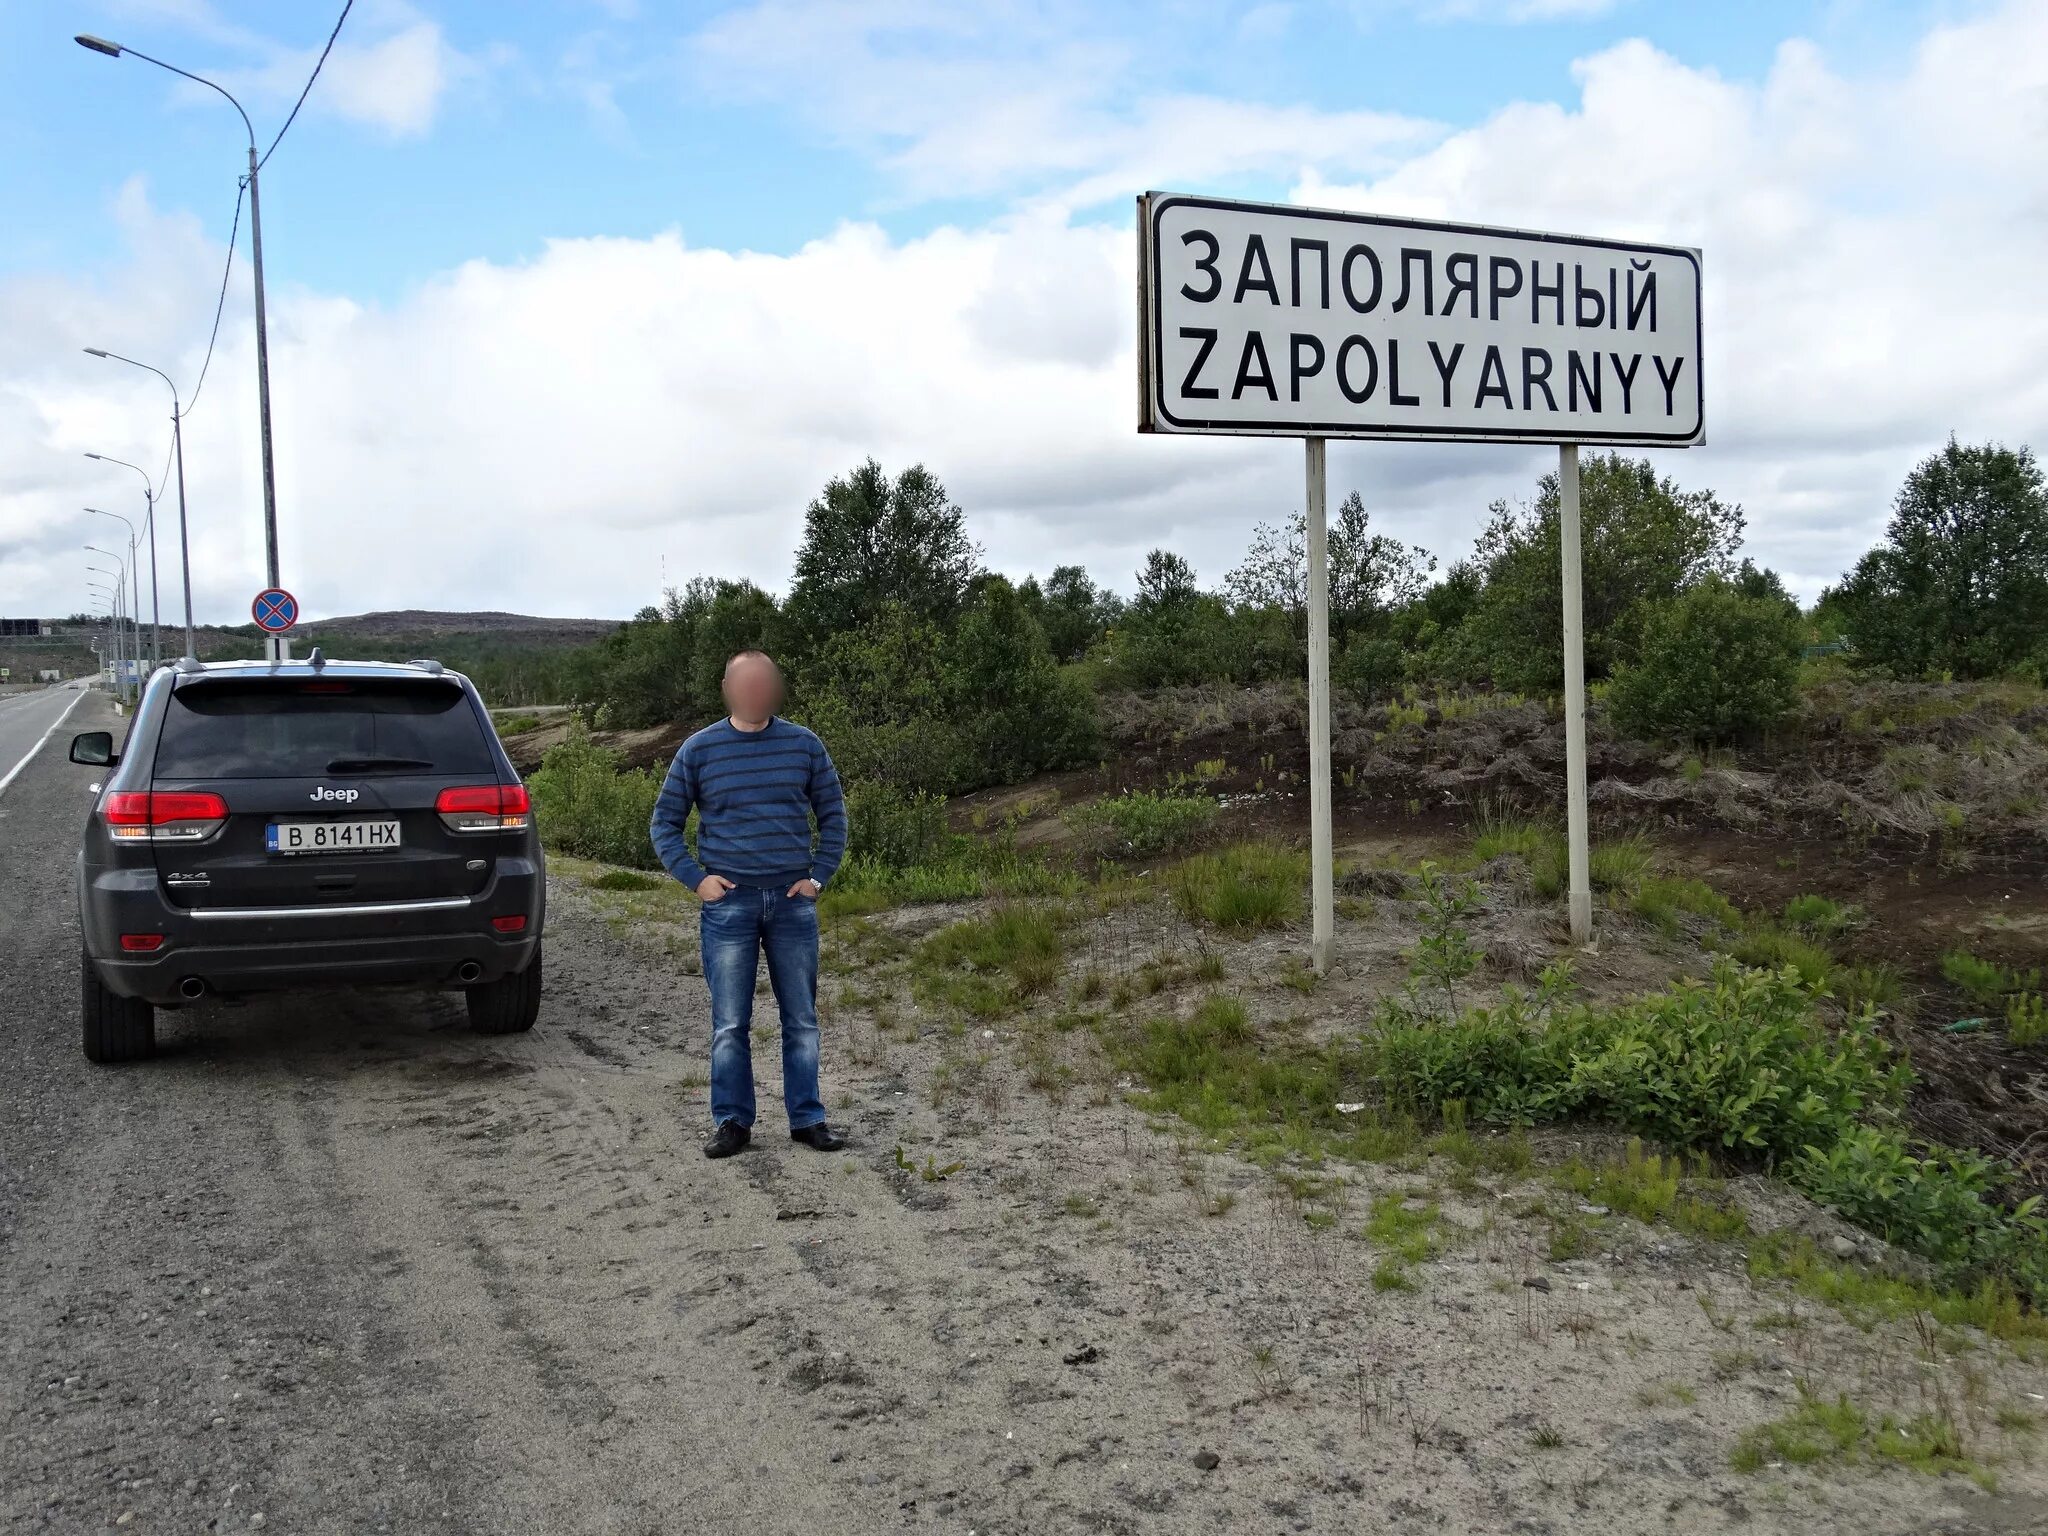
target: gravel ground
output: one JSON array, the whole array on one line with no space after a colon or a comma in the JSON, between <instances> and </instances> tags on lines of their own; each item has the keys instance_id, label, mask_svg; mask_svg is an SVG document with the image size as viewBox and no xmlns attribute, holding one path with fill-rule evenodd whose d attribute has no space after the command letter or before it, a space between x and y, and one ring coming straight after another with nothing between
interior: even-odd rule
<instances>
[{"instance_id":1,"label":"gravel ground","mask_svg":"<svg viewBox=\"0 0 2048 1536\"><path fill-rule=\"evenodd\" d=\"M827 1019L826 1095L855 1139L847 1154L819 1157L782 1137L773 1050L758 1053L765 1116L755 1149L723 1165L701 1159L707 1014L686 931L637 920L564 877L550 902L548 1002L528 1038L471 1036L454 998L307 996L166 1015L158 1059L129 1069L91 1068L78 1053L71 856L89 772L64 764L57 743L0 797L0 1511L7 1529L364 1532L1096 1532L1271 1531L1996 1533L2048 1530L2043 1474L1986 1425L2002 1491L1895 1467L1730 1469L1736 1435L1793 1407L1798 1376L1911 1410L1918 1372L1910 1330L1859 1331L1828 1314L1753 1289L1729 1255L1637 1228L1597 1256L1553 1264L1535 1228L1493 1218L1512 1191L1440 1197L1449 1244L1408 1293L1370 1288L1371 1251L1341 1230L1414 1175L1364 1169L1339 1230L1314 1231L1267 1173L1184 1145L1105 1092L1053 1103L1026 1088L999 1029L974 1095L934 1095L937 1035L878 1031L842 1009ZM1992 1349L1974 1352L1984 1410L2048 1391L2042 1372ZM102 724L96 699L69 726Z\"/></svg>"}]
</instances>

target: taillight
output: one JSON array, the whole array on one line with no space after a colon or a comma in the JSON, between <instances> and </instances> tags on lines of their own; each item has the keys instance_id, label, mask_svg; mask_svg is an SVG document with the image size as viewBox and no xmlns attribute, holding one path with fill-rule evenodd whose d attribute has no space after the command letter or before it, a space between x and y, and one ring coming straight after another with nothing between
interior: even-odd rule
<instances>
[{"instance_id":1,"label":"taillight","mask_svg":"<svg viewBox=\"0 0 2048 1536\"><path fill-rule=\"evenodd\" d=\"M519 784L493 784L445 788L438 793L435 808L446 826L455 832L478 832L500 830L525 830L530 824L530 800L526 788Z\"/></svg>"},{"instance_id":2,"label":"taillight","mask_svg":"<svg viewBox=\"0 0 2048 1536\"><path fill-rule=\"evenodd\" d=\"M229 812L221 796L208 792L123 791L106 795L101 811L112 838L118 842L184 842L201 840L215 833Z\"/></svg>"},{"instance_id":3,"label":"taillight","mask_svg":"<svg viewBox=\"0 0 2048 1536\"><path fill-rule=\"evenodd\" d=\"M503 933L514 933L523 931L526 925L526 918L523 914L500 915L491 919L494 930Z\"/></svg>"},{"instance_id":4,"label":"taillight","mask_svg":"<svg viewBox=\"0 0 2048 1536\"><path fill-rule=\"evenodd\" d=\"M122 950L129 952L153 952L161 948L165 941L165 936L159 933L123 933L120 939Z\"/></svg>"}]
</instances>

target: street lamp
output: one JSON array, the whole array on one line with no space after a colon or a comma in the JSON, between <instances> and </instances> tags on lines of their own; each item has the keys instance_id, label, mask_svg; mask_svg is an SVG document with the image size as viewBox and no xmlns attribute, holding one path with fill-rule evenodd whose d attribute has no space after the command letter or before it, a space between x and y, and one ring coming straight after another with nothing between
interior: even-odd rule
<instances>
[{"instance_id":1,"label":"street lamp","mask_svg":"<svg viewBox=\"0 0 2048 1536\"><path fill-rule=\"evenodd\" d=\"M242 119L249 137L247 185L250 203L253 279L268 586L277 587L280 582L275 500L264 281L263 276L258 177L260 162L251 123L236 98L216 83L134 50L88 34L79 34L74 40L89 50L116 59L127 53L215 91L230 102ZM274 656L277 642L268 642Z\"/></svg>"},{"instance_id":2,"label":"street lamp","mask_svg":"<svg viewBox=\"0 0 2048 1536\"><path fill-rule=\"evenodd\" d=\"M139 367L156 375L166 383L173 395L174 454L176 459L179 499L179 532L185 618L185 655L196 659L193 618L182 445L182 411L175 383L158 368L100 348L89 347L84 350L90 355ZM153 591L155 586L154 542L152 537ZM87 457L100 458L95 453Z\"/></svg>"},{"instance_id":3,"label":"street lamp","mask_svg":"<svg viewBox=\"0 0 2048 1536\"><path fill-rule=\"evenodd\" d=\"M129 577L129 564L123 561L118 552L88 544L83 547L92 552L106 556L115 562L117 570L88 564L88 570L97 570L114 578L117 613L117 634L120 625L130 620L126 584ZM121 642L123 656L130 655L139 648L130 644L129 638L123 635Z\"/></svg>"},{"instance_id":4,"label":"street lamp","mask_svg":"<svg viewBox=\"0 0 2048 1536\"><path fill-rule=\"evenodd\" d=\"M128 568L132 584L133 600L131 611L137 630L135 638L138 662L140 657L139 612L139 560L137 556L138 537L132 521L123 516L87 506L84 510L89 514L104 516L123 523L129 530L129 551Z\"/></svg>"},{"instance_id":5,"label":"street lamp","mask_svg":"<svg viewBox=\"0 0 2048 1536\"><path fill-rule=\"evenodd\" d=\"M114 683L117 694L121 691L123 642L122 637L120 579L117 575L115 586L111 589L104 583L88 581L89 588L98 592L109 601L111 610L110 616L113 651ZM87 570L111 574L105 568L88 564Z\"/></svg>"},{"instance_id":6,"label":"street lamp","mask_svg":"<svg viewBox=\"0 0 2048 1536\"><path fill-rule=\"evenodd\" d=\"M145 484L146 520L152 575L152 632L151 657L153 665L161 663L160 600L154 519L155 487L146 471L131 463L97 453L86 452L88 458L129 468L142 477Z\"/></svg>"}]
</instances>

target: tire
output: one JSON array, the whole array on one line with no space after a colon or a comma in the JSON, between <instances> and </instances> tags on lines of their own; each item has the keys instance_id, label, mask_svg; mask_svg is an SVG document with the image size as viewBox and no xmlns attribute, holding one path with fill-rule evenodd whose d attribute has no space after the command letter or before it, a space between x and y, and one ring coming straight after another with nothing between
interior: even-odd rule
<instances>
[{"instance_id":1,"label":"tire","mask_svg":"<svg viewBox=\"0 0 2048 1536\"><path fill-rule=\"evenodd\" d=\"M105 987L90 956L81 951L82 1048L87 1059L96 1063L116 1063L146 1058L154 1052L154 1008L147 1000L120 996Z\"/></svg>"},{"instance_id":2,"label":"tire","mask_svg":"<svg viewBox=\"0 0 2048 1536\"><path fill-rule=\"evenodd\" d=\"M529 1031L537 1019L543 987L542 949L536 944L534 955L525 969L491 982L471 986L465 989L465 999L473 1031L481 1034L500 1035Z\"/></svg>"}]
</instances>

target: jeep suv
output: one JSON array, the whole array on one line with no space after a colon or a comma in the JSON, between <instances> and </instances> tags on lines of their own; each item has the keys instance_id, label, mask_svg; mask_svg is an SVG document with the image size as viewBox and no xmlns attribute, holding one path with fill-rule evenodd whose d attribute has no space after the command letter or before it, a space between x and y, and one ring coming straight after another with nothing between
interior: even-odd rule
<instances>
[{"instance_id":1,"label":"jeep suv","mask_svg":"<svg viewBox=\"0 0 2048 1536\"><path fill-rule=\"evenodd\" d=\"M152 675L118 754L109 732L84 733L71 742L71 761L109 768L86 826L79 858L84 1053L96 1063L141 1058L154 1048L154 1010L204 998L310 986L384 984L462 988L473 1027L486 1034L525 1031L535 1022L541 993L545 868L528 798L470 681L434 663L325 662L317 649L307 661L200 663L188 659Z\"/></svg>"}]
</instances>

